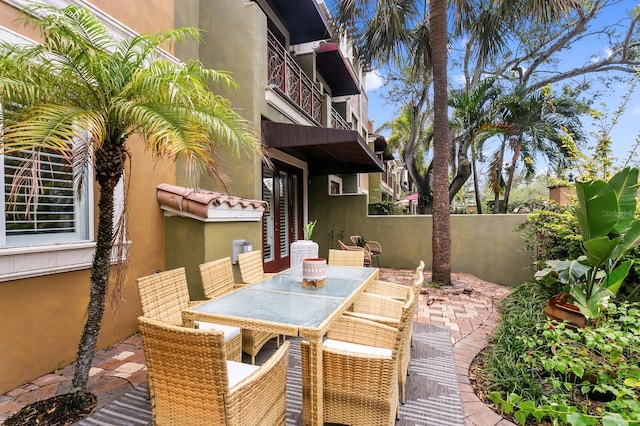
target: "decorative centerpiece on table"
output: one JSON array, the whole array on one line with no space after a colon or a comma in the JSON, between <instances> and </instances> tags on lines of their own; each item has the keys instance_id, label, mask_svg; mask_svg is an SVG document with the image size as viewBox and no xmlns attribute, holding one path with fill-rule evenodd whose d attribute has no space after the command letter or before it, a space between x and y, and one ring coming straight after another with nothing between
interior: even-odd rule
<instances>
[{"instance_id":1,"label":"decorative centerpiece on table","mask_svg":"<svg viewBox=\"0 0 640 426\"><path fill-rule=\"evenodd\" d=\"M312 286L312 287L316 288L324 286L326 282L326 268L327 262L325 258L305 258L303 261L303 274L302 287L304 288Z\"/></svg>"},{"instance_id":2,"label":"decorative centerpiece on table","mask_svg":"<svg viewBox=\"0 0 640 426\"><path fill-rule=\"evenodd\" d=\"M304 240L299 240L292 243L290 247L290 261L291 275L293 280L299 282L303 282L303 260L306 258L318 258L318 244L311 240L313 230L317 222L317 220L305 224L304 229Z\"/></svg>"}]
</instances>

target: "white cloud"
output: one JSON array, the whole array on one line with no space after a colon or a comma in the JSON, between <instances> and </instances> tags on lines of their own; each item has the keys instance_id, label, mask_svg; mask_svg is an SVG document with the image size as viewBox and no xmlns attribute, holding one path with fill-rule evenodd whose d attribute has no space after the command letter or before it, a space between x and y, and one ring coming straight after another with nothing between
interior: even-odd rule
<instances>
[{"instance_id":1,"label":"white cloud","mask_svg":"<svg viewBox=\"0 0 640 426\"><path fill-rule=\"evenodd\" d=\"M465 82L465 78L464 74L458 74L454 76L453 77L453 81L456 83L460 84L464 84Z\"/></svg>"},{"instance_id":2,"label":"white cloud","mask_svg":"<svg viewBox=\"0 0 640 426\"><path fill-rule=\"evenodd\" d=\"M635 115L640 115L640 107L635 107L637 108L633 108L632 113Z\"/></svg>"},{"instance_id":3,"label":"white cloud","mask_svg":"<svg viewBox=\"0 0 640 426\"><path fill-rule=\"evenodd\" d=\"M609 48L605 48L603 51L603 55L595 55L591 57L591 62L594 63L598 62L604 59L607 59L613 55L613 49Z\"/></svg>"},{"instance_id":4,"label":"white cloud","mask_svg":"<svg viewBox=\"0 0 640 426\"><path fill-rule=\"evenodd\" d=\"M365 75L365 84L367 92L378 90L384 83L384 79L377 70L373 70Z\"/></svg>"}]
</instances>

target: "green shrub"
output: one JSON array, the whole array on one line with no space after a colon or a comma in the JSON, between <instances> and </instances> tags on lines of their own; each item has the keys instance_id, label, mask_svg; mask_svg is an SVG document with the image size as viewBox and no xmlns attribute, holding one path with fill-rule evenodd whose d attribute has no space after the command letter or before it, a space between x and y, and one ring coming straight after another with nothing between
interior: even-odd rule
<instances>
[{"instance_id":1,"label":"green shrub","mask_svg":"<svg viewBox=\"0 0 640 426\"><path fill-rule=\"evenodd\" d=\"M502 379L491 384L491 400L522 425L534 419L539 422L544 419L555 424L588 425L593 424L614 425L640 424L640 304L623 303L617 306L611 302L607 315L596 325L577 329L554 321L541 321L528 327L511 328L518 310L532 308L519 296L514 300L509 300L512 312L504 312L503 322L498 329L499 333L515 332L511 338L516 341L504 344L499 338L493 344L503 348L494 350L496 356L502 358L494 363L524 383ZM527 323L536 316L520 310ZM528 371L531 376L528 380L523 375ZM508 350L516 352L509 355Z\"/></svg>"},{"instance_id":2,"label":"green shrub","mask_svg":"<svg viewBox=\"0 0 640 426\"><path fill-rule=\"evenodd\" d=\"M526 341L514 337L519 336L528 336L531 330L545 320L544 307L547 299L550 295L545 289L534 283L525 283L515 288L501 304L502 319L497 327L484 359L485 365L485 373L490 385L488 390L494 390L503 393L515 393L525 396L530 399L540 399L545 393L545 389L539 385L539 375L543 372L542 368L533 368L523 362L527 352Z\"/></svg>"},{"instance_id":3,"label":"green shrub","mask_svg":"<svg viewBox=\"0 0 640 426\"><path fill-rule=\"evenodd\" d=\"M545 210L536 210L530 214L526 221L517 228L525 242L525 250L533 250L537 262L554 259L561 260L574 259L582 255L580 230L571 207L562 207L551 203L549 208Z\"/></svg>"}]
</instances>

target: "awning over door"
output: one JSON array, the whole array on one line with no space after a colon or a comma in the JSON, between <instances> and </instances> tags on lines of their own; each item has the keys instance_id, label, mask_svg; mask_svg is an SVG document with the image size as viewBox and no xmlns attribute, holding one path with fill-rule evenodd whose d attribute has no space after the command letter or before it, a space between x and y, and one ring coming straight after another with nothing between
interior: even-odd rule
<instances>
[{"instance_id":1,"label":"awning over door","mask_svg":"<svg viewBox=\"0 0 640 426\"><path fill-rule=\"evenodd\" d=\"M384 165L356 131L339 129L306 126L266 121L262 121L262 137L267 148L275 148L308 162L309 168L309 174L316 175L359 173L372 173L384 171Z\"/></svg>"}]
</instances>

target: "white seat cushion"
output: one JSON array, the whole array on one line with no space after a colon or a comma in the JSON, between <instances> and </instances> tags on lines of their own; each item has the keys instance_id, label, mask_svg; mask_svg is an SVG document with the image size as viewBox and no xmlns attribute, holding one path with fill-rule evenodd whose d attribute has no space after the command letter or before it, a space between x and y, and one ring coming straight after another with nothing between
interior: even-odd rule
<instances>
[{"instance_id":1,"label":"white seat cushion","mask_svg":"<svg viewBox=\"0 0 640 426\"><path fill-rule=\"evenodd\" d=\"M331 348L339 350L351 352L357 354L365 354L385 357L390 358L392 357L392 350L390 349L371 346L358 344L336 340L330 339L326 339L323 343L323 347Z\"/></svg>"},{"instance_id":2,"label":"white seat cushion","mask_svg":"<svg viewBox=\"0 0 640 426\"><path fill-rule=\"evenodd\" d=\"M204 330L216 330L223 331L225 340L226 341L240 334L242 330L238 327L223 325L214 323L202 322L197 322L199 329Z\"/></svg>"},{"instance_id":3,"label":"white seat cushion","mask_svg":"<svg viewBox=\"0 0 640 426\"><path fill-rule=\"evenodd\" d=\"M228 374L229 388L233 388L236 384L249 375L253 372L259 369L259 366L244 363L233 361L226 361Z\"/></svg>"}]
</instances>

